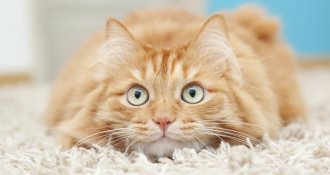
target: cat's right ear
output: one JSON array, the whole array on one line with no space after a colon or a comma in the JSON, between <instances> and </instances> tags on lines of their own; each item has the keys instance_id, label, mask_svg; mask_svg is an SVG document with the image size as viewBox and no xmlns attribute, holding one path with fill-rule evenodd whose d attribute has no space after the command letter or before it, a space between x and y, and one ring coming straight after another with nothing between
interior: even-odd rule
<instances>
[{"instance_id":1,"label":"cat's right ear","mask_svg":"<svg viewBox=\"0 0 330 175\"><path fill-rule=\"evenodd\" d=\"M129 53L133 53L134 52L140 47L138 43L134 38L133 36L123 24L117 20L113 18L109 18L106 25L106 30L105 34L106 38L106 41L104 45L104 49L108 50L110 55L108 56L117 56L115 55L121 56L119 55L124 56Z\"/></svg>"},{"instance_id":2,"label":"cat's right ear","mask_svg":"<svg viewBox=\"0 0 330 175\"><path fill-rule=\"evenodd\" d=\"M101 80L109 76L111 70L115 71L120 68L121 63L125 62L129 59L133 57L138 51L141 47L139 43L135 40L133 36L124 25L117 20L112 18L109 18L106 25L105 34L105 39L103 43L99 48L95 59L91 66L96 79Z\"/></svg>"}]
</instances>

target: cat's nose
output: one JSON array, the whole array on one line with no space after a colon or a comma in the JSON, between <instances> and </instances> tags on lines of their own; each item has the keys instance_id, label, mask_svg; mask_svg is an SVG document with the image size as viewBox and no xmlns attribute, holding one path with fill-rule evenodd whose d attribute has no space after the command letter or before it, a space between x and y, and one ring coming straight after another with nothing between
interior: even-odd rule
<instances>
[{"instance_id":1,"label":"cat's nose","mask_svg":"<svg viewBox=\"0 0 330 175\"><path fill-rule=\"evenodd\" d=\"M159 117L161 118L157 118L155 121L156 124L159 125L160 128L165 131L170 123L173 122L167 117Z\"/></svg>"}]
</instances>

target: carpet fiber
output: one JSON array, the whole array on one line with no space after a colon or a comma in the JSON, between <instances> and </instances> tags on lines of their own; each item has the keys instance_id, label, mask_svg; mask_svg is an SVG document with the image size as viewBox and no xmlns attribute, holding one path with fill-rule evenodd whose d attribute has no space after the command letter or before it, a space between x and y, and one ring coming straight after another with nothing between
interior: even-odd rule
<instances>
[{"instance_id":1,"label":"carpet fiber","mask_svg":"<svg viewBox=\"0 0 330 175\"><path fill-rule=\"evenodd\" d=\"M48 86L36 85L12 86L0 87L0 174L43 174L47 175L56 174L161 174L188 174L192 175L223 174L276 174L280 175L287 174L330 174L330 70L323 69L307 70L299 72L299 79L302 85L302 89L306 102L309 107L309 115L310 120L307 124L299 123L293 123L282 130L276 139L265 136L263 145L251 146L231 146L224 142L215 150L203 150L197 153L191 149L176 150L173 154L173 159L165 158L158 159L158 163L151 163L143 154L134 152L128 156L109 148L95 147L91 149L76 148L69 150L59 150L54 136L48 132L41 122L40 116L45 105L49 91Z\"/></svg>"}]
</instances>

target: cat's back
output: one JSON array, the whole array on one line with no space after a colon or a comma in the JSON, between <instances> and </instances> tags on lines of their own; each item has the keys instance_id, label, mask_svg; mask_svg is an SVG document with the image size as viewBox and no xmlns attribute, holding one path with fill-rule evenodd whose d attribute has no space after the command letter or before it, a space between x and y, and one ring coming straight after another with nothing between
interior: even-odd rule
<instances>
[{"instance_id":1,"label":"cat's back","mask_svg":"<svg viewBox=\"0 0 330 175\"><path fill-rule=\"evenodd\" d=\"M144 10L146 11L135 12L128 15L123 21L124 24L133 35L136 39L144 44L151 45L154 47L179 47L185 44L187 44L198 31L204 21L204 18L184 11L178 10Z\"/></svg>"}]
</instances>

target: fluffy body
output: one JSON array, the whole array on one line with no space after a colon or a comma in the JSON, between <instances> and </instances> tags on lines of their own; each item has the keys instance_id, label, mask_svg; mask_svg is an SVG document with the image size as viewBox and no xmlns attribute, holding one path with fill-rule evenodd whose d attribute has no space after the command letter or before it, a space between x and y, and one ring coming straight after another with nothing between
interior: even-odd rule
<instances>
[{"instance_id":1,"label":"fluffy body","mask_svg":"<svg viewBox=\"0 0 330 175\"><path fill-rule=\"evenodd\" d=\"M65 147L96 144L105 145L109 143L121 151L138 150L154 156L169 156L175 148L190 147L198 150L205 147L217 146L221 140L244 144L247 137L255 144L264 133L273 135L284 125L291 121L304 116L304 108L294 76L295 66L294 56L290 49L280 37L278 21L266 15L261 9L254 7L243 7L233 12L227 12L207 19L180 11L145 11L132 14L123 20L123 24L113 19L108 20L106 30L95 34L67 64L57 79L45 117L48 124L56 129L62 136L61 145ZM205 89L205 98L199 104L188 104L183 102L181 98L182 89L189 83L197 83ZM145 87L149 94L149 101L141 106L133 106L127 103L127 91L135 84ZM170 119L170 124L165 132L153 121L163 115Z\"/></svg>"}]
</instances>

